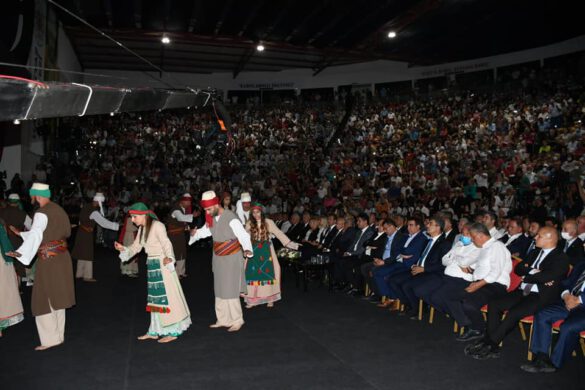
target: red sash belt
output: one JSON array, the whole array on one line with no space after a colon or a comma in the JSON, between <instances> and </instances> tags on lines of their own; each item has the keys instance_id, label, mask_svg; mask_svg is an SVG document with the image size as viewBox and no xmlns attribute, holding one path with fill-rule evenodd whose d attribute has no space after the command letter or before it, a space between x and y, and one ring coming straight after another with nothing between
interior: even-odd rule
<instances>
[{"instance_id":1,"label":"red sash belt","mask_svg":"<svg viewBox=\"0 0 585 390\"><path fill-rule=\"evenodd\" d=\"M38 256L43 260L47 260L51 257L54 257L58 255L67 251L67 242L64 240L54 240L40 245L38 252Z\"/></svg>"},{"instance_id":2,"label":"red sash belt","mask_svg":"<svg viewBox=\"0 0 585 390\"><path fill-rule=\"evenodd\" d=\"M241 245L237 239L227 241L223 242L213 242L213 246L214 252L217 256L226 256L238 253L241 249Z\"/></svg>"},{"instance_id":3,"label":"red sash belt","mask_svg":"<svg viewBox=\"0 0 585 390\"><path fill-rule=\"evenodd\" d=\"M79 227L84 231L88 233L92 233L94 230L94 228L90 226L85 226L87 225L80 224Z\"/></svg>"}]
</instances>

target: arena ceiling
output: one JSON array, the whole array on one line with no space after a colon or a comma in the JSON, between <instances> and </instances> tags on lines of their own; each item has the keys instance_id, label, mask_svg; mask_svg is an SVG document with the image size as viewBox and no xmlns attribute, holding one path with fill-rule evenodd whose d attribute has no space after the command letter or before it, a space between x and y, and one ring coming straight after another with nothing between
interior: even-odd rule
<instances>
[{"instance_id":1,"label":"arena ceiling","mask_svg":"<svg viewBox=\"0 0 585 390\"><path fill-rule=\"evenodd\" d=\"M405 61L412 65L429 65L498 54L550 44L584 34L585 30L579 1L519 0L224 0L54 0L108 34L165 71L196 73L231 72L235 78L242 71L277 71L294 68L309 68L316 74L330 66L383 59ZM148 65L62 11L57 11L84 69L153 70ZM166 46L160 42L164 33L172 42ZM388 39L388 31L396 31L396 38ZM265 46L263 53L256 50L258 42Z\"/></svg>"}]
</instances>

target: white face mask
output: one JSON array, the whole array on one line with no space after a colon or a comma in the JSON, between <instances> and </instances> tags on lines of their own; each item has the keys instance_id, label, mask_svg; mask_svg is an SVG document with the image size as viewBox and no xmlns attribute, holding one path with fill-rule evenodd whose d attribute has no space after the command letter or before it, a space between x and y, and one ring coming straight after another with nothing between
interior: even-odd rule
<instances>
[{"instance_id":1,"label":"white face mask","mask_svg":"<svg viewBox=\"0 0 585 390\"><path fill-rule=\"evenodd\" d=\"M561 233L562 238L568 241L569 240L572 238L569 234L570 233L564 232Z\"/></svg>"}]
</instances>

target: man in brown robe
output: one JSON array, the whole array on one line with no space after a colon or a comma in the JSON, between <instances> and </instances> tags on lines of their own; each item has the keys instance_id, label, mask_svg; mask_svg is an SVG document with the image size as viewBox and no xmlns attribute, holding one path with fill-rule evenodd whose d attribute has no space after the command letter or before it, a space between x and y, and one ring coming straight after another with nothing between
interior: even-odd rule
<instances>
[{"instance_id":1,"label":"man in brown robe","mask_svg":"<svg viewBox=\"0 0 585 390\"><path fill-rule=\"evenodd\" d=\"M16 227L10 225L10 230L22 237L23 243L16 251L8 252L7 255L14 257L25 265L29 265L38 253L38 258L36 268L35 282L32 293L32 313L35 317L37 328L41 343L35 350L44 350L64 343L65 317L65 309L72 307L75 303L72 260L67 247L67 239L70 235L71 226L68 215L60 206L50 200L51 194L48 184L34 183L29 192L33 203L39 206L34 215L30 232L20 232Z\"/></svg>"}]
</instances>

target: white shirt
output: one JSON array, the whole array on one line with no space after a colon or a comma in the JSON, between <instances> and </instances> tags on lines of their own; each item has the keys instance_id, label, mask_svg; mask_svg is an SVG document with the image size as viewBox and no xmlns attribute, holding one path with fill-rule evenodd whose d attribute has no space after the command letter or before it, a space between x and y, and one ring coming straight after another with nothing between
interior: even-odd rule
<instances>
[{"instance_id":1,"label":"white shirt","mask_svg":"<svg viewBox=\"0 0 585 390\"><path fill-rule=\"evenodd\" d=\"M499 283L506 286L507 289L510 284L510 272L511 274L513 264L511 258L511 254L503 243L492 237L491 239L486 242L480 250L480 253L477 259L476 266L473 275L473 281L483 280L488 283Z\"/></svg>"},{"instance_id":2,"label":"white shirt","mask_svg":"<svg viewBox=\"0 0 585 390\"><path fill-rule=\"evenodd\" d=\"M96 210L91 213L89 217L90 220L94 220L98 225L105 229L107 229L117 231L119 230L119 224L115 222L112 222L105 218L100 212Z\"/></svg>"},{"instance_id":3,"label":"white shirt","mask_svg":"<svg viewBox=\"0 0 585 390\"><path fill-rule=\"evenodd\" d=\"M173 211L172 215L170 216L176 219L176 220L180 222L191 223L193 222L193 215L191 214L185 214L185 209L181 207L182 211L178 210Z\"/></svg>"},{"instance_id":4,"label":"white shirt","mask_svg":"<svg viewBox=\"0 0 585 390\"><path fill-rule=\"evenodd\" d=\"M253 250L249 233L247 232L241 222L237 219L234 219L228 223L234 234L240 243L244 251L249 250L247 251L253 252ZM211 231L206 223L202 228L197 229L196 233L190 237L189 245L191 245L198 240L204 238L212 236ZM216 216L214 219L216 223L219 220L220 216Z\"/></svg>"},{"instance_id":5,"label":"white shirt","mask_svg":"<svg viewBox=\"0 0 585 390\"><path fill-rule=\"evenodd\" d=\"M442 264L446 267L444 273L449 276L463 279L470 282L473 281L473 275L462 271L460 267L473 267L476 263L481 250L473 244L470 244L465 246L458 240L447 254L442 257Z\"/></svg>"},{"instance_id":6,"label":"white shirt","mask_svg":"<svg viewBox=\"0 0 585 390\"><path fill-rule=\"evenodd\" d=\"M578 234L578 238L582 239L581 240L585 242L585 232L583 233L579 235Z\"/></svg>"},{"instance_id":7,"label":"white shirt","mask_svg":"<svg viewBox=\"0 0 585 390\"><path fill-rule=\"evenodd\" d=\"M509 245L515 240L523 234L521 233L519 233L512 236L510 236L505 244L507 246Z\"/></svg>"},{"instance_id":8,"label":"white shirt","mask_svg":"<svg viewBox=\"0 0 585 390\"><path fill-rule=\"evenodd\" d=\"M503 236L504 235L500 232L498 230L496 227L492 227L489 231L491 237L497 240Z\"/></svg>"},{"instance_id":9,"label":"white shirt","mask_svg":"<svg viewBox=\"0 0 585 390\"><path fill-rule=\"evenodd\" d=\"M542 252L542 256L539 252L539 254L536 259L537 261L534 262L531 267L532 268L528 274L532 274L536 273L546 256L555 248L550 248L548 249L543 249ZM538 287L535 282L531 288L530 292L534 292L538 293L539 292ZM526 288L527 283L522 282L520 288L520 289L524 290L525 286Z\"/></svg>"},{"instance_id":10,"label":"white shirt","mask_svg":"<svg viewBox=\"0 0 585 390\"><path fill-rule=\"evenodd\" d=\"M24 231L19 234L23 240L23 244L15 251L22 255L18 258L17 258L23 265L30 265L37 253L43 237L43 234L48 224L48 219L46 215L42 213L34 213L33 220L30 230L26 232Z\"/></svg>"},{"instance_id":11,"label":"white shirt","mask_svg":"<svg viewBox=\"0 0 585 390\"><path fill-rule=\"evenodd\" d=\"M287 220L282 224L281 229L282 232L285 233L290 229L291 225L292 225L290 221Z\"/></svg>"}]
</instances>

